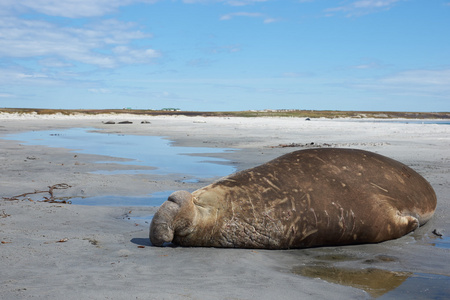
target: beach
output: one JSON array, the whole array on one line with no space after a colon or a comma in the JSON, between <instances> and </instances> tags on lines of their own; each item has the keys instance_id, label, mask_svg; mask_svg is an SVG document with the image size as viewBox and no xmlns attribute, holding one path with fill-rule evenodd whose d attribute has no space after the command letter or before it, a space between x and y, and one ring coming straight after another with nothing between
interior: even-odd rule
<instances>
[{"instance_id":1,"label":"beach","mask_svg":"<svg viewBox=\"0 0 450 300\"><path fill-rule=\"evenodd\" d=\"M4 299L307 299L370 299L374 297L404 299L445 298L450 296L450 220L450 125L432 124L402 120L379 121L370 119L357 119L249 118L121 115L41 115L0 113L0 158L2 169L0 176L1 196L8 199L0 199L0 293ZM84 128L105 134L114 134L163 137L173 142L172 146L222 148L234 150L202 155L222 159L238 171L259 165L288 152L315 147L338 147L363 149L390 157L410 166L429 181L437 194L438 202L435 215L427 224L402 238L377 244L285 250L218 249L214 248L152 247L148 238L149 224L141 219L154 213L158 207L118 206L91 206L33 201L25 199L13 200L14 196L45 190L62 183L68 188L53 189L55 197L67 199L79 197L114 196L145 196L159 191L178 190L193 191L211 183L219 178L207 178L194 182L177 180L173 177L150 174L97 174L96 170L109 171L127 169L126 159L91 154L75 153L69 149L30 145L18 141L5 139L6 135L29 131L71 129ZM117 124L128 120L133 124ZM104 159L109 163L99 164Z\"/></svg>"}]
</instances>

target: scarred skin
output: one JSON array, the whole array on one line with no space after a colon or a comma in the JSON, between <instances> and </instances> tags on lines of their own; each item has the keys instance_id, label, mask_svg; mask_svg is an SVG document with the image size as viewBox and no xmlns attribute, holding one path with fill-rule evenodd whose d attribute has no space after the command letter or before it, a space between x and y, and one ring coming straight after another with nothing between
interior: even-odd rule
<instances>
[{"instance_id":1,"label":"scarred skin","mask_svg":"<svg viewBox=\"0 0 450 300\"><path fill-rule=\"evenodd\" d=\"M436 206L436 195L430 184L423 177L407 166L392 159L367 151L353 149L319 148L292 152L257 167L243 171L222 179L195 192L179 191L172 194L155 215L150 226L150 238L153 245L160 246L169 242L183 246L225 247L279 249L300 248L319 246L373 243L401 237L427 222L433 216Z\"/></svg>"}]
</instances>

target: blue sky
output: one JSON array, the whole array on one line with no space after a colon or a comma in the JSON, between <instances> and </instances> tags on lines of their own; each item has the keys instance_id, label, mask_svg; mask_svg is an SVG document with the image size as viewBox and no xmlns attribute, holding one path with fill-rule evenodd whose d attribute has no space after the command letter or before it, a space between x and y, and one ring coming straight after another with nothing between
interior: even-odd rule
<instances>
[{"instance_id":1,"label":"blue sky","mask_svg":"<svg viewBox=\"0 0 450 300\"><path fill-rule=\"evenodd\" d=\"M314 109L319 110L450 111L450 0L361 0L357 1L287 0L0 0L0 107L65 108L114 108L155 109L175 107L187 110Z\"/></svg>"}]
</instances>

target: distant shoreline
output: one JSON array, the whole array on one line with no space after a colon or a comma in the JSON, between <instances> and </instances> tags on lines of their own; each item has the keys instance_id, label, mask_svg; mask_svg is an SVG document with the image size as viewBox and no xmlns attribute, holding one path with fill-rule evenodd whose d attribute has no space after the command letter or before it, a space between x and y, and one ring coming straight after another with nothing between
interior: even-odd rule
<instances>
[{"instance_id":1,"label":"distant shoreline","mask_svg":"<svg viewBox=\"0 0 450 300\"><path fill-rule=\"evenodd\" d=\"M381 111L346 111L324 110L298 110L290 109L268 110L232 111L202 111L162 110L123 109L50 109L28 108L0 108L0 113L16 114L45 115L54 115L58 114L65 115L103 115L107 114L114 115L121 115L126 114L148 116L172 116L176 115L187 116L220 117L285 117L308 118L328 118L332 119L337 118L366 119L370 118L377 119L450 119L450 112L403 112Z\"/></svg>"}]
</instances>

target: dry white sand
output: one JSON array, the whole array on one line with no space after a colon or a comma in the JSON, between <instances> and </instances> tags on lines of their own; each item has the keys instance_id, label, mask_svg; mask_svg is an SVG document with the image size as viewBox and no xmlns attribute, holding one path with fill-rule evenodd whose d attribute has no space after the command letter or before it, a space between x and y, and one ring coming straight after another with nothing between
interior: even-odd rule
<instances>
[{"instance_id":1,"label":"dry white sand","mask_svg":"<svg viewBox=\"0 0 450 300\"><path fill-rule=\"evenodd\" d=\"M281 251L172 247L160 248L149 246L148 225L132 218L154 214L155 207L99 207L45 203L25 200L15 201L0 200L0 294L2 299L311 299L361 299L383 295L388 298L415 298L449 296L450 254L448 247L450 227L450 125L386 123L342 120L306 120L291 118L230 118L121 116L40 116L0 114L0 136L25 131L86 127L97 128L103 132L142 135L166 136L180 146L233 148L238 150L210 156L226 158L238 171L260 164L285 153L306 147L275 147L281 144L295 143L305 145L359 148L379 153L396 159L412 167L430 181L438 196L438 207L433 220L413 233L399 239L378 244ZM186 189L192 191L212 182L215 177L195 184L178 182L169 176L143 175L104 175L88 173L97 170L117 170L125 166L112 163L100 166L94 162L101 160L100 156L74 153L66 149L24 145L16 141L0 139L0 175L1 197L10 197L61 183L69 184L72 188L54 191L57 197L87 197L107 195L142 196L156 191ZM129 120L134 124L122 125L106 125L101 122ZM431 233L434 229L443 234L443 240ZM152 124L140 124L144 119Z\"/></svg>"}]
</instances>

